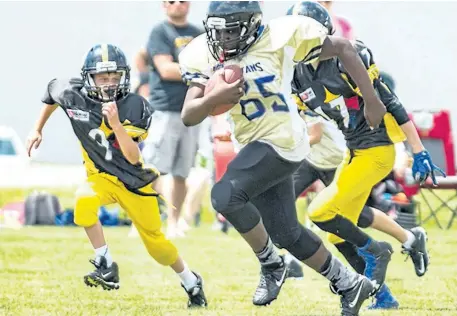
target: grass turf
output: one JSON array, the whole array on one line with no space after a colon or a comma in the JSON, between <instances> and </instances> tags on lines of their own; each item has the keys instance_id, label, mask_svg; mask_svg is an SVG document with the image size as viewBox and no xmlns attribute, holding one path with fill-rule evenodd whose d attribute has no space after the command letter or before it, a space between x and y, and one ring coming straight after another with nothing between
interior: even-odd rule
<instances>
[{"instance_id":1,"label":"grass turf","mask_svg":"<svg viewBox=\"0 0 457 316\"><path fill-rule=\"evenodd\" d=\"M120 291L103 291L99 288L88 288L83 283L83 275L92 268L88 261L93 252L83 230L76 227L32 227L19 230L0 229L0 315L337 315L339 311L339 298L329 292L327 281L306 267L303 280L287 280L279 297L270 307L260 308L251 305L251 299L259 278L259 266L248 247L235 231L231 230L228 235L210 229L207 225L191 231L187 239L180 239L175 242L182 255L192 268L201 273L205 281L205 290L210 304L207 310L186 311L186 295L180 286L178 279L170 269L160 266L151 259L138 238L127 238L128 227L105 228L105 232L113 256L120 266L121 286ZM457 315L457 300L455 296L457 285L457 267L454 253L457 243L454 232L429 229L429 247L431 251L431 265L427 274L421 279L415 275L411 261L404 262L399 245L384 235L375 233L375 236L392 242L396 251L389 269L387 283L400 301L401 309L393 312L363 311L362 315Z\"/></svg>"}]
</instances>

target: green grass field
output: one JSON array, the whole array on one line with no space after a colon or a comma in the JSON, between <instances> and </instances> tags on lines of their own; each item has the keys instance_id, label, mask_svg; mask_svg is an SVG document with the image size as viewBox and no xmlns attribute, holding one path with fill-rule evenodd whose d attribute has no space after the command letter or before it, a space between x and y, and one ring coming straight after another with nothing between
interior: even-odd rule
<instances>
[{"instance_id":1,"label":"green grass field","mask_svg":"<svg viewBox=\"0 0 457 316\"><path fill-rule=\"evenodd\" d=\"M179 285L179 281L170 269L158 265L151 259L138 238L127 238L128 227L105 229L113 256L120 266L121 278L121 287L119 291L104 292L100 289L88 288L83 283L83 275L92 268L88 261L93 252L82 229L74 227L36 227L17 230L0 229L0 315L307 315L337 315L339 311L339 297L330 294L327 281L306 267L304 280L287 280L277 302L266 308L255 308L250 301L258 281L259 266L248 247L233 229L228 236L212 230L206 225L191 231L188 238L175 241L178 248L191 267L202 274L205 280L205 288L210 305L207 310L187 312L186 307L186 295ZM410 260L404 263L404 256L400 254L400 246L384 235L374 234L379 238L392 241L396 250L389 271L387 282L401 303L401 309L393 312L361 312L365 315L457 315L457 265L455 261L455 251L457 244L456 232L429 229L431 260L429 271L423 278L416 277Z\"/></svg>"}]
</instances>

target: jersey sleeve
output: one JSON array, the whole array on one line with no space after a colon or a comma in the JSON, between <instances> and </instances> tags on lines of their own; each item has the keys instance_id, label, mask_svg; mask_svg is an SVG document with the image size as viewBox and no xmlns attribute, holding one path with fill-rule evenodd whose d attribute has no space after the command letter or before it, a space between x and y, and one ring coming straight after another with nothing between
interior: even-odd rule
<instances>
[{"instance_id":1,"label":"jersey sleeve","mask_svg":"<svg viewBox=\"0 0 457 316\"><path fill-rule=\"evenodd\" d=\"M312 63L318 61L322 49L322 45L327 35L327 29L319 23L313 19L301 16L296 17L300 18L295 28L295 30L288 44L295 49L293 60L294 62L299 63L297 62Z\"/></svg>"},{"instance_id":2,"label":"jersey sleeve","mask_svg":"<svg viewBox=\"0 0 457 316\"><path fill-rule=\"evenodd\" d=\"M49 82L45 91L44 95L41 100L44 103L52 105L58 105L65 109L66 104L73 102L74 92L82 89L83 85L82 79L78 78L72 78L70 79L53 79Z\"/></svg>"},{"instance_id":3,"label":"jersey sleeve","mask_svg":"<svg viewBox=\"0 0 457 316\"><path fill-rule=\"evenodd\" d=\"M375 82L375 90L378 92L380 99L386 107L386 111L392 115L397 123L397 124L401 126L411 120L410 119L406 110L398 98L381 79L380 79Z\"/></svg>"},{"instance_id":4,"label":"jersey sleeve","mask_svg":"<svg viewBox=\"0 0 457 316\"><path fill-rule=\"evenodd\" d=\"M142 142L146 139L148 135L148 131L150 127L153 110L149 102L142 97L138 95L132 95L132 99L133 100L129 101L136 104L131 104L133 113L130 113L129 123L124 125L123 126L126 131L131 138L138 142Z\"/></svg>"},{"instance_id":5,"label":"jersey sleeve","mask_svg":"<svg viewBox=\"0 0 457 316\"><path fill-rule=\"evenodd\" d=\"M44 103L47 104L52 105L56 104L56 102L53 98L51 94L51 92L53 89L55 85L57 79L52 79L48 84L46 88L45 92L41 100L43 104Z\"/></svg>"},{"instance_id":6,"label":"jersey sleeve","mask_svg":"<svg viewBox=\"0 0 457 316\"><path fill-rule=\"evenodd\" d=\"M205 34L202 34L190 42L182 51L179 55L179 63L181 74L183 81L189 84L193 83L206 84L210 76L208 54L208 47L207 47Z\"/></svg>"},{"instance_id":7,"label":"jersey sleeve","mask_svg":"<svg viewBox=\"0 0 457 316\"><path fill-rule=\"evenodd\" d=\"M298 15L289 15L273 19L268 24L268 32L272 50L277 50L284 49L284 52L288 54L288 58L292 58L295 63L303 62L310 63L318 61L321 51L323 42L327 36L327 29L315 20L311 18Z\"/></svg>"},{"instance_id":8,"label":"jersey sleeve","mask_svg":"<svg viewBox=\"0 0 457 316\"><path fill-rule=\"evenodd\" d=\"M164 27L166 27L162 24L153 28L150 34L147 45L147 50L149 58L152 60L154 56L159 55L173 55L173 47L170 39L166 37Z\"/></svg>"}]
</instances>

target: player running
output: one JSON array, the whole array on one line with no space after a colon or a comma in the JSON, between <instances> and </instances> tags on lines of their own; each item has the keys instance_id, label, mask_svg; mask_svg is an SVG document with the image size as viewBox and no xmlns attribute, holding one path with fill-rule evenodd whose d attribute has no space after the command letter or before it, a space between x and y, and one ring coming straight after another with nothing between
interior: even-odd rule
<instances>
[{"instance_id":1,"label":"player running","mask_svg":"<svg viewBox=\"0 0 457 316\"><path fill-rule=\"evenodd\" d=\"M84 283L89 286L100 286L105 290L119 289L119 267L113 260L105 240L101 224L97 216L100 206L108 204L117 203L127 211L138 231L150 255L160 264L171 267L180 277L182 286L188 294L188 307L207 306L202 279L197 273L190 271L183 259L179 256L176 248L161 232L161 223L157 200L159 195L153 191L151 184L159 176L155 170L144 168L138 144L147 137L152 110L148 102L137 94L130 93L130 69L124 54L117 46L102 43L91 48L85 59L80 78L65 80L54 79L49 83L42 101L44 105L27 145L29 156L33 147L37 149L42 140L41 132L48 119L59 105L69 118L74 131L81 144L83 157L87 173L87 181L76 193L76 200L74 222L83 227L95 250L95 259L90 261L95 267L94 271L84 276Z\"/></svg>"},{"instance_id":2,"label":"player running","mask_svg":"<svg viewBox=\"0 0 457 316\"><path fill-rule=\"evenodd\" d=\"M378 129L371 129L363 114L365 103L360 94L360 90L338 57L321 62L317 65L300 64L296 67L292 86L301 110L310 109L325 119L335 121L345 137L348 149L344 160L333 174L318 177L335 179L326 181L329 186L318 194L309 207L310 217L317 226L330 233L329 240L341 251L356 270L362 272L361 264L356 264L360 254L366 261L365 274L381 285L385 277L386 270L392 251L390 244L375 241L355 225L359 220L360 226L370 226L373 222L373 213L364 207L373 186L387 176L393 168L395 156L394 143L407 140L413 149L414 155L413 173L418 181L423 182L430 176L436 185L435 171L445 173L433 164L404 108L394 93L390 91L379 76L379 72L370 50L362 42L356 42L355 47L367 70L373 85L388 111ZM403 231L400 238L403 243L403 252L411 256L418 276L424 275L428 265L428 254L426 248L426 234L422 228L414 228L411 232ZM287 14L311 17L325 27L329 35L333 33L332 21L327 11L317 3L307 1L294 5ZM356 107L348 109L344 99L359 96L359 101ZM295 186L298 196L306 186L300 183L303 179L296 179ZM305 163L300 167L307 170L298 171L297 177L303 176L310 169ZM393 220L382 225L384 229L392 228ZM381 218L376 215L375 220Z\"/></svg>"},{"instance_id":3,"label":"player running","mask_svg":"<svg viewBox=\"0 0 457 316\"><path fill-rule=\"evenodd\" d=\"M326 187L333 181L338 166L342 162L346 148L344 137L334 122L326 120L319 115L309 110L305 110L301 113L308 126L308 132L310 139L311 150L299 168L294 174L294 189L296 199L317 180L321 180ZM417 227L407 231L383 212L377 209L364 205L356 226L363 228L370 227L383 232L397 239L402 245L403 250L411 255L416 273L420 277L427 271L420 268L420 258L423 254L428 264L428 254L425 243L427 238L422 227ZM334 245L358 273L363 274L367 265L369 270L373 269L369 266L373 260L367 260L358 254L357 247L346 241ZM398 301L394 298L386 284L376 293L374 303L369 309L394 309L399 307ZM289 277L303 277L302 267L294 261L291 261ZM293 260L291 255L287 254L287 260Z\"/></svg>"},{"instance_id":4,"label":"player running","mask_svg":"<svg viewBox=\"0 0 457 316\"><path fill-rule=\"evenodd\" d=\"M278 255L273 246L285 248L297 258L328 279L340 291L343 315L357 315L362 303L373 291L373 284L363 277L349 270L325 248L319 237L299 224L296 214L292 175L299 166L309 149L309 143L303 133L304 123L300 118L295 104L290 98L293 69L297 62L312 63L339 55L360 86L368 104L366 114L373 126L381 122L386 109L377 97L363 64L351 44L345 39L329 37L325 28L312 19L299 16L286 16L272 21L267 25L262 25L262 13L258 1L212 1L205 22L206 34L194 39L179 56L183 77L190 83L182 113L183 122L187 125L196 125L206 118L215 106L226 104L235 104L229 113L233 134L238 144L243 147L231 163L221 180L214 185L211 194L213 207L232 224L252 248L261 263L261 279L253 298L254 305L267 305L277 297L287 274L283 258ZM219 69L232 64L238 65L244 69L244 79L231 84L226 84ZM219 78L213 90L204 96L205 83L216 73Z\"/></svg>"}]
</instances>

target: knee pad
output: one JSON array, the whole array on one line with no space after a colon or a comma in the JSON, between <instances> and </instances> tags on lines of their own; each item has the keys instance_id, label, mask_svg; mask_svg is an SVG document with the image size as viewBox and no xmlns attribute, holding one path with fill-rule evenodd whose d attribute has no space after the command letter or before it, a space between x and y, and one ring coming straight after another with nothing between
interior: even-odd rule
<instances>
[{"instance_id":1,"label":"knee pad","mask_svg":"<svg viewBox=\"0 0 457 316\"><path fill-rule=\"evenodd\" d=\"M97 196L90 196L88 197L79 197L76 202L74 216L74 223L79 226L85 227L89 227L95 225L98 220L98 211L100 206L100 202Z\"/></svg>"},{"instance_id":2,"label":"knee pad","mask_svg":"<svg viewBox=\"0 0 457 316\"><path fill-rule=\"evenodd\" d=\"M243 234L248 232L252 229L259 223L261 218L259 212L253 204L246 201L246 199L242 196L242 192L236 192L231 182L230 181L222 180L214 185L211 191L211 199L213 207L217 212L222 214L234 227L239 233Z\"/></svg>"},{"instance_id":3,"label":"knee pad","mask_svg":"<svg viewBox=\"0 0 457 316\"><path fill-rule=\"evenodd\" d=\"M302 261L306 260L311 257L315 254L322 244L322 240L315 234L310 230L301 226L297 229L297 233L292 236L297 238L290 244L284 247L294 256L299 260Z\"/></svg>"},{"instance_id":4,"label":"knee pad","mask_svg":"<svg viewBox=\"0 0 457 316\"><path fill-rule=\"evenodd\" d=\"M232 196L233 187L231 183L225 180L221 180L214 185L211 191L211 200L213 208L219 213L225 216L226 214L230 212L230 203Z\"/></svg>"},{"instance_id":5,"label":"knee pad","mask_svg":"<svg viewBox=\"0 0 457 316\"><path fill-rule=\"evenodd\" d=\"M300 237L301 231L299 227L295 228L286 230L279 230L275 232L270 231L269 234L272 241L275 246L280 249L288 249L298 241Z\"/></svg>"},{"instance_id":6,"label":"knee pad","mask_svg":"<svg viewBox=\"0 0 457 316\"><path fill-rule=\"evenodd\" d=\"M357 225L358 226L362 228L367 228L372 226L374 219L374 213L372 209L368 206L365 205L359 217Z\"/></svg>"}]
</instances>

